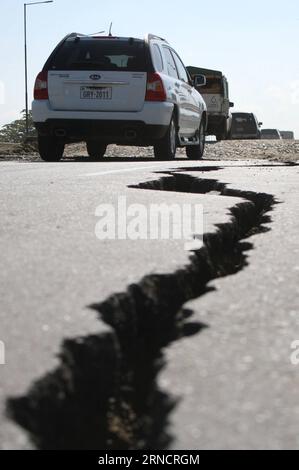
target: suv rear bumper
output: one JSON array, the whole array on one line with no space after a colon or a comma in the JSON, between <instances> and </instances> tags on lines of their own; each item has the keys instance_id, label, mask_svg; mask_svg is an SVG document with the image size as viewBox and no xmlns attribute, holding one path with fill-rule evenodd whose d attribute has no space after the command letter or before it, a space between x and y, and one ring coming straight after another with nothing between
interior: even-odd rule
<instances>
[{"instance_id":1,"label":"suv rear bumper","mask_svg":"<svg viewBox=\"0 0 299 470\"><path fill-rule=\"evenodd\" d=\"M167 131L168 126L158 125L147 125L141 121L123 121L101 120L81 120L75 119L71 120L59 119L50 119L43 123L35 122L35 126L40 136L53 136L58 137L68 143L79 141L96 140L107 143L138 145L151 145L153 142L163 138Z\"/></svg>"},{"instance_id":2,"label":"suv rear bumper","mask_svg":"<svg viewBox=\"0 0 299 470\"><path fill-rule=\"evenodd\" d=\"M146 102L142 110L138 112L104 112L60 111L52 110L48 101L33 101L32 107L33 119L39 135L46 136L58 136L66 142L82 141L90 139L95 139L109 143L139 145L150 145L154 142L162 138L166 133L169 126L174 107L172 103L165 102L157 103Z\"/></svg>"}]
</instances>

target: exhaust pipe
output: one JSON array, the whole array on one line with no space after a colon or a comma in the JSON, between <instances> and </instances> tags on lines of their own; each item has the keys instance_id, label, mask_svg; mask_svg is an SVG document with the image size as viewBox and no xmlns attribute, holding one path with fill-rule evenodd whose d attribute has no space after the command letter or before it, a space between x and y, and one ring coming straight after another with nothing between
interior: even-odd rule
<instances>
[{"instance_id":1,"label":"exhaust pipe","mask_svg":"<svg viewBox=\"0 0 299 470\"><path fill-rule=\"evenodd\" d=\"M126 139L131 141L136 140L137 136L137 132L133 129L129 129L125 131L125 137Z\"/></svg>"},{"instance_id":2,"label":"exhaust pipe","mask_svg":"<svg viewBox=\"0 0 299 470\"><path fill-rule=\"evenodd\" d=\"M66 130L64 129L55 129L54 134L56 137L60 137L61 138L66 137Z\"/></svg>"}]
</instances>

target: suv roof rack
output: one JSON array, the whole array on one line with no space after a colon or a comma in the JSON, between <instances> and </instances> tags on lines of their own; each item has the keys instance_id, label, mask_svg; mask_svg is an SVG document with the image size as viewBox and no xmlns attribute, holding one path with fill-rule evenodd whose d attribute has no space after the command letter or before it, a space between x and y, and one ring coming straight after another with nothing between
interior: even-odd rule
<instances>
[{"instance_id":1,"label":"suv roof rack","mask_svg":"<svg viewBox=\"0 0 299 470\"><path fill-rule=\"evenodd\" d=\"M160 40L166 43L168 43L167 40L156 35L149 33L146 38L148 42L151 40Z\"/></svg>"},{"instance_id":2,"label":"suv roof rack","mask_svg":"<svg viewBox=\"0 0 299 470\"><path fill-rule=\"evenodd\" d=\"M71 39L72 38L77 39L79 40L80 38L87 37L85 34L73 32L69 34L63 39L62 43L63 42L67 40L67 39Z\"/></svg>"},{"instance_id":3,"label":"suv roof rack","mask_svg":"<svg viewBox=\"0 0 299 470\"><path fill-rule=\"evenodd\" d=\"M85 37L86 35L86 34L74 32L71 33L67 36L70 37Z\"/></svg>"}]
</instances>

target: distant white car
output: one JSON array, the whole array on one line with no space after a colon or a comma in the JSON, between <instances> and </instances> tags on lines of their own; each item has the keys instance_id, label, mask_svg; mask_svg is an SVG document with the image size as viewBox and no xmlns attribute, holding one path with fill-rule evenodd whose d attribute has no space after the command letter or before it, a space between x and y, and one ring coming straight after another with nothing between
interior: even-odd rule
<instances>
[{"instance_id":1,"label":"distant white car","mask_svg":"<svg viewBox=\"0 0 299 470\"><path fill-rule=\"evenodd\" d=\"M277 129L262 129L261 134L261 139L274 140L281 140L282 138L282 137L279 130Z\"/></svg>"},{"instance_id":2,"label":"distant white car","mask_svg":"<svg viewBox=\"0 0 299 470\"><path fill-rule=\"evenodd\" d=\"M72 33L62 40L53 52L36 80L32 108L33 120L38 132L39 151L42 159L46 161L56 161L61 160L66 143L85 141L89 155L100 160L104 155L109 144L145 146L153 145L156 158L168 160L175 157L177 147L186 147L187 156L191 159L201 159L204 152L207 121L207 111L205 103L195 86L205 85L205 76L197 75L191 79L181 59L171 46L162 38L150 34L144 39L95 36L88 36Z\"/></svg>"}]
</instances>

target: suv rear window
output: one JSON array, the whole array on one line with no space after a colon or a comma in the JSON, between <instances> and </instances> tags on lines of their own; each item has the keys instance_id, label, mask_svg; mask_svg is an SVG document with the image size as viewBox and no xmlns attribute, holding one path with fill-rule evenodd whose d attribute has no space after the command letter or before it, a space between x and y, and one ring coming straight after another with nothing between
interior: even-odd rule
<instances>
[{"instance_id":1,"label":"suv rear window","mask_svg":"<svg viewBox=\"0 0 299 470\"><path fill-rule=\"evenodd\" d=\"M222 94L224 90L223 89L222 79L220 78L214 77L210 77L206 75L206 85L202 86L203 87L198 87L198 90L203 94Z\"/></svg>"},{"instance_id":2,"label":"suv rear window","mask_svg":"<svg viewBox=\"0 0 299 470\"><path fill-rule=\"evenodd\" d=\"M143 41L130 39L121 39L83 38L68 38L50 59L47 65L49 70L89 70L112 71L134 71L145 72L146 68L145 45Z\"/></svg>"},{"instance_id":3,"label":"suv rear window","mask_svg":"<svg viewBox=\"0 0 299 470\"><path fill-rule=\"evenodd\" d=\"M235 113L233 114L232 125L232 131L236 133L253 133L257 132L257 124L253 114L239 113Z\"/></svg>"},{"instance_id":4,"label":"suv rear window","mask_svg":"<svg viewBox=\"0 0 299 470\"><path fill-rule=\"evenodd\" d=\"M262 130L262 134L265 135L273 135L277 136L279 135L278 131L273 129L274 130L270 129L268 130Z\"/></svg>"}]
</instances>

